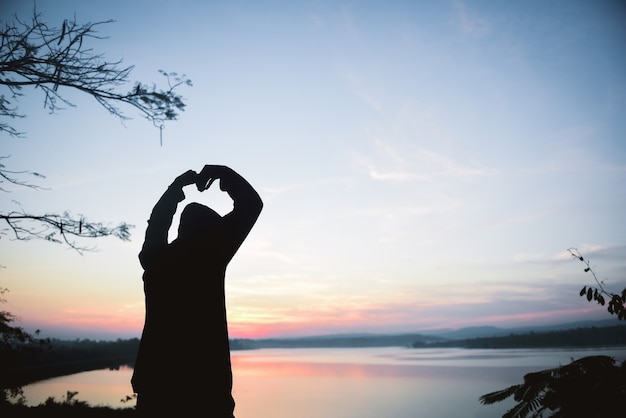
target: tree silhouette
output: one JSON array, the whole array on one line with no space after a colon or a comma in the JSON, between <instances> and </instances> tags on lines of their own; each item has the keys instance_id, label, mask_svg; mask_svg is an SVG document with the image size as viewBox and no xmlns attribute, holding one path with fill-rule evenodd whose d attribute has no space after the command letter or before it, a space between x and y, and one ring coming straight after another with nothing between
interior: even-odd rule
<instances>
[{"instance_id":1,"label":"tree silhouette","mask_svg":"<svg viewBox=\"0 0 626 418\"><path fill-rule=\"evenodd\" d=\"M124 121L130 118L117 106L124 105L132 107L162 131L165 121L176 120L180 111L184 111L185 103L176 90L181 85L192 86L191 81L183 75L158 70L167 80L167 88L161 89L136 81L126 93L117 90L128 83L133 66L122 66L122 60L109 61L89 47L89 41L107 39L98 34L98 27L114 20L81 24L74 19L64 20L60 28L50 26L42 21L41 16L35 8L31 19L23 20L15 15L5 22L0 32L0 132L13 137L23 137L25 133L17 130L9 121L27 116L19 111L19 98L23 96L25 87L43 93L44 107L54 113L66 107L75 106L61 94L69 89L77 90L91 96L111 114ZM123 222L112 228L98 222L91 222L81 215L72 215L68 212L36 215L23 210L18 202L16 210L0 212L0 219L5 221L8 227L0 231L3 235L9 230L16 240L41 239L58 243L65 243L80 253L89 249L78 244L73 238L95 238L107 236L115 236L123 240L129 240L131 226ZM9 184L39 189L40 187L24 179L25 175L43 178L43 174L28 170L11 170L3 164L9 156L0 156L0 191L9 192L3 184Z\"/></svg>"},{"instance_id":2,"label":"tree silhouette","mask_svg":"<svg viewBox=\"0 0 626 418\"><path fill-rule=\"evenodd\" d=\"M554 417L574 417L578 416L588 418L612 416L616 411L623 409L623 404L626 397L626 361L619 366L612 357L599 355L583 357L566 365L525 375L523 383L511 386L503 390L487 394L480 397L480 401L484 404L491 404L499 402L512 396L517 403L513 408L503 415L503 418L536 418L549 416Z\"/></svg>"},{"instance_id":3,"label":"tree silhouette","mask_svg":"<svg viewBox=\"0 0 626 418\"><path fill-rule=\"evenodd\" d=\"M8 311L0 310L0 407L7 402L9 397L18 397L21 393L21 387L13 384L10 380L7 380L6 375L3 371L10 367L15 367L23 354L37 350L49 345L51 340L38 338L39 330L35 331L34 335L27 332L21 327L12 325L18 318ZM0 288L0 303L6 303L4 295L9 289Z\"/></svg>"},{"instance_id":4,"label":"tree silhouette","mask_svg":"<svg viewBox=\"0 0 626 418\"><path fill-rule=\"evenodd\" d=\"M63 21L61 28L51 27L41 21L41 16L35 9L30 23L13 16L13 21L7 22L0 33L2 40L0 47L0 85L8 90L9 95L0 95L0 116L14 119L25 117L18 110L17 101L24 87L39 88L44 94L44 107L54 113L64 105L74 107L72 103L63 97L60 88L72 88L92 96L101 105L112 114L123 120L128 119L117 105L124 104L134 107L158 128L167 120L175 120L185 107L182 97L174 91L181 84L191 85L191 81L184 76L159 70L167 79L168 87L164 90L138 82L126 93L116 92L116 87L128 84L133 66L121 67L122 61L106 61L102 54L96 53L86 45L90 39L104 39L96 30L98 26L114 22L111 20L93 23L79 24L75 19ZM0 130L16 137L24 134L5 122L1 122Z\"/></svg>"},{"instance_id":5,"label":"tree silhouette","mask_svg":"<svg viewBox=\"0 0 626 418\"><path fill-rule=\"evenodd\" d=\"M619 365L613 357L600 355L583 357L566 365L524 375L523 383L511 386L505 389L483 395L479 399L482 404L490 405L512 397L518 403L503 415L503 418L538 418L545 417L562 418L578 416L589 418L612 416L616 411L623 409L626 398L626 360ZM585 264L584 271L592 274L598 287L586 286L580 291L580 296L586 297L589 302L593 300L601 305L605 306L605 297L609 298L608 311L611 315L617 315L618 320L626 319L624 304L626 289L619 294L606 291L603 282L599 281L588 260L583 257L577 249L571 248L567 251L574 257Z\"/></svg>"}]
</instances>

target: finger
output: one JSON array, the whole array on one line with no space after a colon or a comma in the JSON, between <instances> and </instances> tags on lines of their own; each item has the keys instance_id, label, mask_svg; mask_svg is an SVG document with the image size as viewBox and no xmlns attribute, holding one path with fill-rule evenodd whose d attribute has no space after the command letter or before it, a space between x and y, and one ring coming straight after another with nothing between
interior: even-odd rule
<instances>
[{"instance_id":1,"label":"finger","mask_svg":"<svg viewBox=\"0 0 626 418\"><path fill-rule=\"evenodd\" d=\"M201 192L207 189L206 185L207 183L207 181L202 179L203 178L198 178L196 182L196 186L198 190L199 191Z\"/></svg>"},{"instance_id":2,"label":"finger","mask_svg":"<svg viewBox=\"0 0 626 418\"><path fill-rule=\"evenodd\" d=\"M204 181L201 177L196 183L197 189L202 192L203 191L209 189L211 185L216 179L217 178L213 177L209 179Z\"/></svg>"}]
</instances>

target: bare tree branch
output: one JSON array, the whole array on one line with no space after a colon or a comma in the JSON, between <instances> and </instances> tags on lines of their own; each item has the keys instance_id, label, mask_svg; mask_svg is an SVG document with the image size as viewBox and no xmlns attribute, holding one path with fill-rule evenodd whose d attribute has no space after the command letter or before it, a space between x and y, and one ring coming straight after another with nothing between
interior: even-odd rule
<instances>
[{"instance_id":1,"label":"bare tree branch","mask_svg":"<svg viewBox=\"0 0 626 418\"><path fill-rule=\"evenodd\" d=\"M17 185L27 187L34 189L43 189L43 188L34 184L28 182L24 180L19 179L16 175L21 175L28 174L37 177L41 178L45 178L45 176L39 173L26 170L18 171L14 171L6 169L5 165L0 162L0 184L7 182ZM0 156L0 161L9 158L9 156ZM0 187L0 191L5 192L9 192L4 187Z\"/></svg>"},{"instance_id":2,"label":"bare tree branch","mask_svg":"<svg viewBox=\"0 0 626 418\"><path fill-rule=\"evenodd\" d=\"M108 236L114 236L128 242L130 235L130 229L134 226L125 223L121 223L114 227L108 227L100 223L89 222L82 214L75 217L66 212L61 215L57 214L47 214L40 216L31 215L21 210L19 211L12 211L7 214L0 214L0 220L4 220L13 233L14 239L23 241L34 239L39 239L56 243L64 243L81 254L87 251L93 251L92 247L79 246L72 238L96 238Z\"/></svg>"},{"instance_id":3,"label":"bare tree branch","mask_svg":"<svg viewBox=\"0 0 626 418\"><path fill-rule=\"evenodd\" d=\"M95 52L90 46L94 41L107 39L98 33L98 28L114 20L81 24L76 21L76 17L64 20L60 28L46 25L35 7L31 19L24 20L15 15L10 19L6 19L0 31L0 133L5 133L12 137L22 137L26 134L17 130L10 121L27 116L19 111L19 101L27 87L43 93L44 107L52 113L75 105L62 95L72 88L91 96L110 113L123 121L130 119L118 106L123 105L132 107L162 131L164 122L177 119L180 112L186 108L182 97L175 90L182 85L192 86L191 81L185 76L158 70L166 79L166 88L160 88L139 82L130 83L130 75L134 66L122 66L122 60L106 60L103 55ZM107 236L115 236L123 240L129 240L131 224L121 223L115 227L108 227L100 223L87 221L84 216L73 217L66 212L61 215L54 213L36 215L23 211L20 206L20 211L0 212L0 220L4 220L9 227L0 230L0 237L10 231L17 240L41 239L57 243L64 243L82 254L91 249L77 244L73 238L95 238ZM21 177L28 175L43 178L41 174L28 170L9 170L2 162L7 156L0 156L0 192L9 192L4 183L36 189L43 189ZM124 85L132 85L129 91L123 92Z\"/></svg>"},{"instance_id":4,"label":"bare tree branch","mask_svg":"<svg viewBox=\"0 0 626 418\"><path fill-rule=\"evenodd\" d=\"M158 90L156 85L149 86L137 81L128 92L118 92L118 87L129 83L129 78L134 66L122 66L122 60L109 61L86 46L89 40L107 39L98 34L97 27L114 21L110 20L94 23L78 24L75 19L64 21L61 28L51 27L41 21L41 16L35 9L30 22L22 21L16 15L11 22L7 22L1 32L0 57L0 85L6 89L8 94L0 94L0 117L21 118L26 116L19 112L17 103L24 87L33 87L44 92L44 107L53 113L65 106L74 107L72 103L61 95L63 88L73 88L90 95L109 112L123 121L129 119L116 104L121 103L135 108L158 128L167 120L176 120L179 114L186 107L182 97L174 91L183 84L191 86L191 80L174 72L159 71L167 80L167 88ZM1 122L0 129L12 136L22 136L24 132L19 132L7 122Z\"/></svg>"}]
</instances>

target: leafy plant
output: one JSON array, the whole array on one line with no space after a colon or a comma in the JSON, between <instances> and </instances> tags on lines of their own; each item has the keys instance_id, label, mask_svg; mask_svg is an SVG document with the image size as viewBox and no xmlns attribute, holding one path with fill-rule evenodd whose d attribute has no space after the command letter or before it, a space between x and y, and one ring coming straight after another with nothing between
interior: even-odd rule
<instances>
[{"instance_id":1,"label":"leafy plant","mask_svg":"<svg viewBox=\"0 0 626 418\"><path fill-rule=\"evenodd\" d=\"M583 417L587 418L612 416L615 412L623 408L623 402L626 396L626 360L619 367L612 357L600 355L583 357L564 366L526 374L523 383L511 386L505 389L483 395L478 399L484 404L492 404L511 397L518 403L504 414L502 418L537 418L547 416L564 418L569 417Z\"/></svg>"},{"instance_id":2,"label":"leafy plant","mask_svg":"<svg viewBox=\"0 0 626 418\"><path fill-rule=\"evenodd\" d=\"M625 306L626 298L626 288L624 288L620 294L609 292L604 288L604 282L599 280L596 274L592 268L589 261L582 256L578 250L574 248L567 249L571 255L585 264L584 272L591 273L598 287L589 286L585 286L580 290L579 295L582 297L586 297L588 301L595 301L603 307L606 303L608 312L612 315L616 315L619 320L626 320L626 310Z\"/></svg>"},{"instance_id":3,"label":"leafy plant","mask_svg":"<svg viewBox=\"0 0 626 418\"><path fill-rule=\"evenodd\" d=\"M599 355L583 357L563 366L526 374L523 383L511 386L505 389L482 395L478 400L483 404L487 405L496 403L512 397L518 403L501 417L505 418L538 418L549 417L558 418L581 417L589 418L613 416L616 412L624 409L626 397L626 360L619 365L613 357ZM584 272L591 272L597 286L586 286L581 289L580 296L604 306L608 298L608 312L612 315L617 315L618 320L626 319L624 304L626 297L626 289L619 295L606 290L603 282L598 279L588 260L583 257L578 250L571 248L567 251L574 257L585 264Z\"/></svg>"}]
</instances>

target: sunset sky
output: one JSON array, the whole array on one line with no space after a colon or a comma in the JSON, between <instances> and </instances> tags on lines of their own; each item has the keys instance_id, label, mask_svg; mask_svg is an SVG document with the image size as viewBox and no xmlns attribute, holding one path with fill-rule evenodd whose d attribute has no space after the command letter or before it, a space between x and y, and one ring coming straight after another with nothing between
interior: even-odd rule
<instances>
[{"instance_id":1,"label":"sunset sky","mask_svg":"<svg viewBox=\"0 0 626 418\"><path fill-rule=\"evenodd\" d=\"M115 20L97 27L105 39L89 42L89 47L111 60L135 66L130 80L165 85L158 69L187 75L194 85L178 89L188 105L177 121L166 123L161 146L159 131L132 108L120 107L132 120L122 123L89 97L70 90L60 90L75 106L49 115L40 89L26 89L18 104L25 119L4 120L27 134L19 140L0 133L2 164L10 171L35 170L46 178L30 178L42 191L1 184L1 212L19 209L38 214L68 211L113 226L123 221L134 225L129 243L111 237L79 243L97 248L83 256L65 246L39 241L15 241L4 223L0 228L0 287L10 289L0 309L12 311L26 330L41 329L44 336L101 339L139 337L143 323L144 301L138 256L151 208L174 178L188 169L200 170L204 164L226 164L242 174L258 191L266 205L257 223L227 270L226 287L230 337L265 337L367 332L390 333L485 325L508 327L610 318L606 310L578 297L579 290L594 279L566 250L573 246L587 256L609 291L621 291L626 285L626 7L619 1L289 1L105 1L37 0L37 8L49 26L61 27L63 20L75 17L81 23ZM224 214L230 206L227 197L215 186L203 194L186 189L188 200L214 205ZM29 20L34 1L1 0L2 26L12 13Z\"/></svg>"}]
</instances>

